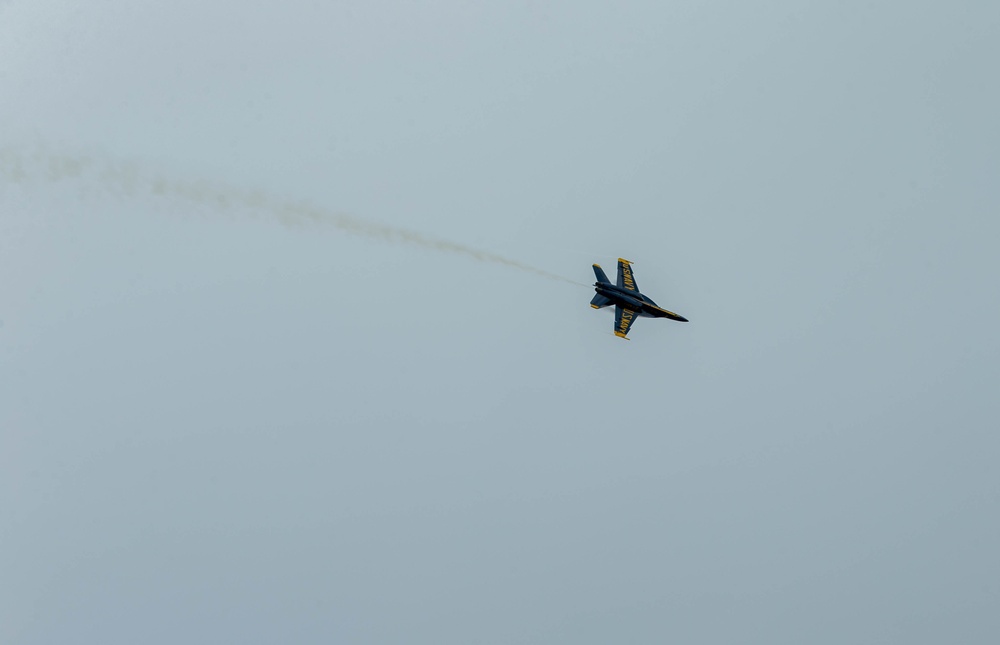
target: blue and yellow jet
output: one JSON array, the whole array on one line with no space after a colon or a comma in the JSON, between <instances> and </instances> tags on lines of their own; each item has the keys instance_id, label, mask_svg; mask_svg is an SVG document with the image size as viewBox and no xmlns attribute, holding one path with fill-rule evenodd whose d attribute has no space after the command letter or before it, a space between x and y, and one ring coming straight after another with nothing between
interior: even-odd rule
<instances>
[{"instance_id":1,"label":"blue and yellow jet","mask_svg":"<svg viewBox=\"0 0 1000 645\"><path fill-rule=\"evenodd\" d=\"M596 294L590 303L595 310L615 304L615 318L614 331L615 335L628 340L627 334L636 317L667 318L682 322L689 322L685 317L661 308L650 298L640 293L636 284L631 268L631 261L618 258L617 284L612 284L601 267L597 264L592 265L597 280L594 284Z\"/></svg>"}]
</instances>

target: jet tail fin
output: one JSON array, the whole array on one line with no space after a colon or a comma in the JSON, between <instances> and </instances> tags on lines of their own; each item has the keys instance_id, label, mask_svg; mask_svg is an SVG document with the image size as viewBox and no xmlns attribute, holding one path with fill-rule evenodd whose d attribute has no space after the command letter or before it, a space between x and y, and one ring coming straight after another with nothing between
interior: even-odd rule
<instances>
[{"instance_id":1,"label":"jet tail fin","mask_svg":"<svg viewBox=\"0 0 1000 645\"><path fill-rule=\"evenodd\" d=\"M596 277L599 282L611 284L611 283L604 271L598 264L593 264L593 269Z\"/></svg>"}]
</instances>

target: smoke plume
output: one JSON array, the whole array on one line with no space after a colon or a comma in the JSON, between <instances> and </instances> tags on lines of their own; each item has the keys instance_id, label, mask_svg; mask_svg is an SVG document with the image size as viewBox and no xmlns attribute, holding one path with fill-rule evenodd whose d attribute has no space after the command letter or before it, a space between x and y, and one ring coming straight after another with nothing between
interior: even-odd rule
<instances>
[{"instance_id":1,"label":"smoke plume","mask_svg":"<svg viewBox=\"0 0 1000 645\"><path fill-rule=\"evenodd\" d=\"M451 241L425 235L413 230L391 226L344 214L333 212L305 202L279 199L259 191L241 189L216 182L171 178L151 171L132 161L105 159L94 156L57 153L41 148L28 151L0 147L0 183L55 182L78 180L97 186L103 191L133 197L143 195L177 199L214 210L266 214L286 226L319 225L331 227L341 232L391 242L402 242L433 250L466 256L480 261L507 266L558 281L581 284L575 281L507 257Z\"/></svg>"}]
</instances>

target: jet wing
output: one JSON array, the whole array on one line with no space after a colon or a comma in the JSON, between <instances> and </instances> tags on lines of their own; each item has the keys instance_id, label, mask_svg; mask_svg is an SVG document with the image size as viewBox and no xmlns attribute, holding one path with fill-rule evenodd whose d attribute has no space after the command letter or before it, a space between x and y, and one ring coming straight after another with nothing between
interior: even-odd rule
<instances>
[{"instance_id":1,"label":"jet wing","mask_svg":"<svg viewBox=\"0 0 1000 645\"><path fill-rule=\"evenodd\" d=\"M631 262L622 258L618 258L617 281L617 286L626 289L637 292L639 291L630 266Z\"/></svg>"},{"instance_id":2,"label":"jet wing","mask_svg":"<svg viewBox=\"0 0 1000 645\"><path fill-rule=\"evenodd\" d=\"M620 306L616 306L615 311L615 335L627 339L626 335L634 321L638 316L637 312L624 308Z\"/></svg>"}]
</instances>

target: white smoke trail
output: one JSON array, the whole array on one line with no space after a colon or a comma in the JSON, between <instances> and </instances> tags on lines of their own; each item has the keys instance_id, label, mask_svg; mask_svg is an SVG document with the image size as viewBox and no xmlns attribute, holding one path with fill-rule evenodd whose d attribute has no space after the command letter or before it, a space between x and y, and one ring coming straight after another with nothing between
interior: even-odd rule
<instances>
[{"instance_id":1,"label":"white smoke trail","mask_svg":"<svg viewBox=\"0 0 1000 645\"><path fill-rule=\"evenodd\" d=\"M215 210L229 210L265 213L287 226L312 224L329 226L346 233L392 242L408 243L428 249L462 255L481 261L507 266L554 280L582 285L576 281L498 254L474 248L456 242L428 236L413 230L390 226L348 215L332 212L308 203L278 199L259 191L248 191L216 182L183 180L162 176L130 161L102 159L91 155L73 155L52 152L39 147L27 152L12 148L0 148L0 183L18 184L33 181L58 182L73 180L89 181L112 193L120 193L127 197L146 195L175 198Z\"/></svg>"}]
</instances>

